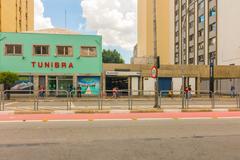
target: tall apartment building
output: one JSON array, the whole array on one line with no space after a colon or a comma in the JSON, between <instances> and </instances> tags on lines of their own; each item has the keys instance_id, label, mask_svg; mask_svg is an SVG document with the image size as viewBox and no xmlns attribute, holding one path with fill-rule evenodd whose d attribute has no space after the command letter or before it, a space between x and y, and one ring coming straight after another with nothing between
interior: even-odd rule
<instances>
[{"instance_id":1,"label":"tall apartment building","mask_svg":"<svg viewBox=\"0 0 240 160\"><path fill-rule=\"evenodd\" d=\"M0 0L0 32L14 32L33 31L34 29L34 0Z\"/></svg>"},{"instance_id":2,"label":"tall apartment building","mask_svg":"<svg viewBox=\"0 0 240 160\"><path fill-rule=\"evenodd\" d=\"M138 29L137 48L135 48L135 55L133 59L132 58L132 63L139 64L144 64L153 62L153 54L154 54L153 50L154 46L153 25L153 0L138 0ZM161 58L161 64L169 64L170 62L170 54L171 56L170 47L170 24L171 26L170 17L171 19L170 12L170 5L172 0L158 0L156 1L157 19L157 50L158 54Z\"/></svg>"},{"instance_id":3,"label":"tall apartment building","mask_svg":"<svg viewBox=\"0 0 240 160\"><path fill-rule=\"evenodd\" d=\"M240 14L239 6L240 2L239 0L175 0L173 9L174 11L174 64L208 65L211 58L214 58L215 64L222 65L240 65L240 32L239 30L240 26L240 22L236 20L236 16Z\"/></svg>"}]
</instances>

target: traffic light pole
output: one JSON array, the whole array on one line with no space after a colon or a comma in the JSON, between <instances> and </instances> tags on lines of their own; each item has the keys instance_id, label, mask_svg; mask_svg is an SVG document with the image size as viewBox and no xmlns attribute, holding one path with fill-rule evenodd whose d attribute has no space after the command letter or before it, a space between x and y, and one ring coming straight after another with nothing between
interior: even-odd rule
<instances>
[{"instance_id":1,"label":"traffic light pole","mask_svg":"<svg viewBox=\"0 0 240 160\"><path fill-rule=\"evenodd\" d=\"M153 0L153 30L154 46L154 66L158 67L156 68L159 69L159 65L157 53L157 29L156 14L156 0ZM155 101L154 108L160 108L159 103L159 91L158 76L158 71L156 75L155 88Z\"/></svg>"}]
</instances>

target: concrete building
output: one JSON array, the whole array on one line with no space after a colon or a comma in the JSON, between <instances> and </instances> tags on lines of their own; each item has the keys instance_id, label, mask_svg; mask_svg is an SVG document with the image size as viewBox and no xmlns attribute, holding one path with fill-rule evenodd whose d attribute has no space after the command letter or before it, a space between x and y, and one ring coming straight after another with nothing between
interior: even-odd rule
<instances>
[{"instance_id":1,"label":"concrete building","mask_svg":"<svg viewBox=\"0 0 240 160\"><path fill-rule=\"evenodd\" d=\"M240 11L238 6L240 5L240 0L232 0L228 1L222 0L175 0L173 10L174 14L174 22L174 64L181 64L204 65L209 65L210 57L214 57L215 61L215 64L222 65L240 65L240 58L239 54L240 50L240 38L239 40L240 33L239 29L240 25L239 21L235 20L236 15L240 15Z\"/></svg>"},{"instance_id":2,"label":"concrete building","mask_svg":"<svg viewBox=\"0 0 240 160\"><path fill-rule=\"evenodd\" d=\"M137 64L149 64L153 63L153 48L154 44L153 29L153 1L151 0L138 0L138 27L137 50L137 54L135 54L134 59L133 57L132 63ZM170 17L170 5L171 0L157 0L157 47L158 53L161 57L161 64L169 64L170 62L171 49L170 44L170 24L171 26Z\"/></svg>"},{"instance_id":3,"label":"concrete building","mask_svg":"<svg viewBox=\"0 0 240 160\"><path fill-rule=\"evenodd\" d=\"M69 90L69 86L76 88L80 85L83 91L83 94L88 93L97 94L100 92L101 84L102 62L102 36L71 34L58 34L36 33L12 33L2 32L0 35L1 38L0 43L0 47L3 52L0 55L0 72L8 71L16 73L20 75L20 80L13 87L13 89L33 89L38 90L41 86L49 90Z\"/></svg>"},{"instance_id":4,"label":"concrete building","mask_svg":"<svg viewBox=\"0 0 240 160\"><path fill-rule=\"evenodd\" d=\"M34 29L34 0L0 0L0 32L16 32L29 31L33 31Z\"/></svg>"}]
</instances>

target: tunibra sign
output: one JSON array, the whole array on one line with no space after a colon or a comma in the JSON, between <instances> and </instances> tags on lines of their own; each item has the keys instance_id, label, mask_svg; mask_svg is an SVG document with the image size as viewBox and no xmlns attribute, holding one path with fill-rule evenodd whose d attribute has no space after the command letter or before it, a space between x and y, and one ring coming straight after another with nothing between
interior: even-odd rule
<instances>
[{"instance_id":1,"label":"tunibra sign","mask_svg":"<svg viewBox=\"0 0 240 160\"><path fill-rule=\"evenodd\" d=\"M73 64L72 62L68 63L64 62L30 62L32 63L32 67L35 68L35 67L42 68L57 68L55 69L60 68L64 68L62 69L66 68L70 68L69 69L73 68Z\"/></svg>"}]
</instances>

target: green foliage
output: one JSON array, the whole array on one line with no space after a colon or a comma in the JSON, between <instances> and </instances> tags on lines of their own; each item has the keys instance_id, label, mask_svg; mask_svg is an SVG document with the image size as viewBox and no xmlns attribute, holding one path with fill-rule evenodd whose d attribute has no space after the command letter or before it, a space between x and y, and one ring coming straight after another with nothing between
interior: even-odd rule
<instances>
[{"instance_id":1,"label":"green foliage","mask_svg":"<svg viewBox=\"0 0 240 160\"><path fill-rule=\"evenodd\" d=\"M2 84L11 85L15 83L19 78L17 74L15 73L7 72L4 72L0 73L0 83Z\"/></svg>"},{"instance_id":2,"label":"green foliage","mask_svg":"<svg viewBox=\"0 0 240 160\"><path fill-rule=\"evenodd\" d=\"M121 55L118 51L114 49L113 51L111 50L105 50L104 48L103 53L103 63L118 63L123 64L125 63L121 56Z\"/></svg>"}]
</instances>

